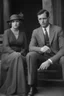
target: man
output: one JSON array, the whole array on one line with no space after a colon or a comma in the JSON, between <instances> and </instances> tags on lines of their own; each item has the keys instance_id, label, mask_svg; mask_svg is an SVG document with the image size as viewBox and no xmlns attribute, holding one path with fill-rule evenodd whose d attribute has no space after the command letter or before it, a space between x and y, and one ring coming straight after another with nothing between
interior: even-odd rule
<instances>
[{"instance_id":1,"label":"man","mask_svg":"<svg viewBox=\"0 0 64 96\"><path fill-rule=\"evenodd\" d=\"M50 24L49 21L49 12L46 10L40 10L37 14L38 22L39 20L40 27L38 28L33 31L31 40L29 46L29 51L30 51L27 55L26 60L27 58L28 72L28 85L30 86L30 90L28 94L28 96L33 96L35 94L36 90L36 83L37 81L36 82L37 78L36 80L37 74L37 64L38 60L41 62L39 67L38 70L38 71L46 69L51 65L57 63L59 61L60 64L62 64L63 78L64 80L64 37L63 32L61 27L54 25Z\"/></svg>"}]
</instances>

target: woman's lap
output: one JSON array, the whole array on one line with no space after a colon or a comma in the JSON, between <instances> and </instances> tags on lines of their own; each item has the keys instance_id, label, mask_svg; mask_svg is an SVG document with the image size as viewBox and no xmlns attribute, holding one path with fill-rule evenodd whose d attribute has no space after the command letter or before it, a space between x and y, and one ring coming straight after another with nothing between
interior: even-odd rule
<instances>
[{"instance_id":1,"label":"woman's lap","mask_svg":"<svg viewBox=\"0 0 64 96\"><path fill-rule=\"evenodd\" d=\"M6 93L7 91L7 94L13 94L16 90L18 94L19 93L24 93L25 91L25 79L24 72L23 61L23 57L20 55L18 55L13 53L11 54L7 54L6 53L7 57L5 57L4 61L2 63L2 68L7 74L6 80L5 81L1 89L0 90L2 92Z\"/></svg>"}]
</instances>

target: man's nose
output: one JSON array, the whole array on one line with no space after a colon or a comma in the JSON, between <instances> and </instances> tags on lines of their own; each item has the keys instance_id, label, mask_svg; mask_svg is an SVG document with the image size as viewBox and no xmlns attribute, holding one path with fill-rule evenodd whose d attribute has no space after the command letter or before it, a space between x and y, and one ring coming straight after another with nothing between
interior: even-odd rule
<instances>
[{"instance_id":1,"label":"man's nose","mask_svg":"<svg viewBox=\"0 0 64 96\"><path fill-rule=\"evenodd\" d=\"M42 20L42 23L44 23L44 20Z\"/></svg>"}]
</instances>

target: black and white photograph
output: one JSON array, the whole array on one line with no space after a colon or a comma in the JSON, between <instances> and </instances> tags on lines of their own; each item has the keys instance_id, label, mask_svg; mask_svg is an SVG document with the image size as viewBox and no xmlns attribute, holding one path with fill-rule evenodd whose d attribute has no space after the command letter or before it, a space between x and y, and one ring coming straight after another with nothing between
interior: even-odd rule
<instances>
[{"instance_id":1,"label":"black and white photograph","mask_svg":"<svg viewBox=\"0 0 64 96\"><path fill-rule=\"evenodd\" d=\"M0 96L64 96L64 0L0 0Z\"/></svg>"}]
</instances>

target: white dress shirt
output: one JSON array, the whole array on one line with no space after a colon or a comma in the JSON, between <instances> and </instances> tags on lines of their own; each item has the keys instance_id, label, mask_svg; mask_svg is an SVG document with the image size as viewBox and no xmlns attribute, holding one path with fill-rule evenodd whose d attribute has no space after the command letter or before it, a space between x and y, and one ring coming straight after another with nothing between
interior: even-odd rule
<instances>
[{"instance_id":1,"label":"white dress shirt","mask_svg":"<svg viewBox=\"0 0 64 96\"><path fill-rule=\"evenodd\" d=\"M48 35L49 36L50 27L50 23L46 28ZM45 29L43 27L42 29L45 35Z\"/></svg>"}]
</instances>

